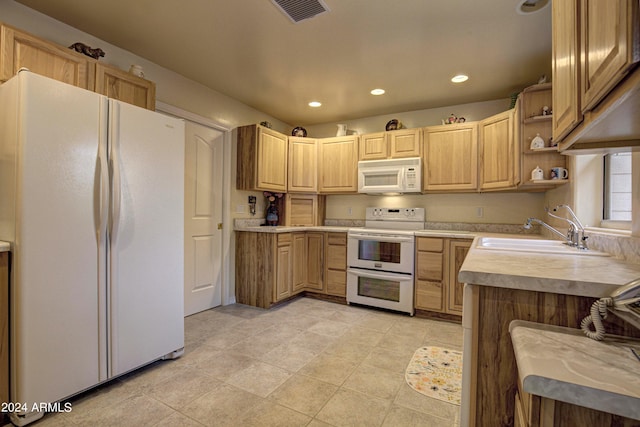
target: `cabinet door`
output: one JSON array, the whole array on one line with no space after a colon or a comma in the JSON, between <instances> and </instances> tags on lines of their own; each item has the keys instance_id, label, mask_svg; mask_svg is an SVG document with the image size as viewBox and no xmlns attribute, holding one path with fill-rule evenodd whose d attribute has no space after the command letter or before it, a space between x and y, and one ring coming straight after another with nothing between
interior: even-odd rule
<instances>
[{"instance_id":1,"label":"cabinet door","mask_svg":"<svg viewBox=\"0 0 640 427\"><path fill-rule=\"evenodd\" d=\"M481 161L480 168L480 188L484 190L489 189L494 189L509 188L515 185L514 179L515 157L516 150L513 132L513 114L514 110L510 110L491 117L480 122L480 149L479 147Z\"/></svg>"},{"instance_id":2,"label":"cabinet door","mask_svg":"<svg viewBox=\"0 0 640 427\"><path fill-rule=\"evenodd\" d=\"M317 150L317 140L311 138L293 137L288 138L289 149L288 172L288 188L289 192L293 192L316 193L318 189Z\"/></svg>"},{"instance_id":3,"label":"cabinet door","mask_svg":"<svg viewBox=\"0 0 640 427\"><path fill-rule=\"evenodd\" d=\"M471 245L471 241L467 240L451 240L449 243L449 247L448 268L449 268L447 292L448 294L446 311L449 313L462 315L463 301L463 293L464 283L458 282L458 274Z\"/></svg>"},{"instance_id":4,"label":"cabinet door","mask_svg":"<svg viewBox=\"0 0 640 427\"><path fill-rule=\"evenodd\" d=\"M292 293L292 235L287 233L278 235L278 239L276 261L276 272L274 292L274 301L279 301L289 297Z\"/></svg>"},{"instance_id":5,"label":"cabinet door","mask_svg":"<svg viewBox=\"0 0 640 427\"><path fill-rule=\"evenodd\" d=\"M319 145L319 193L338 193L357 192L357 172L358 150L358 140L357 136L347 136L322 139Z\"/></svg>"},{"instance_id":6,"label":"cabinet door","mask_svg":"<svg viewBox=\"0 0 640 427\"><path fill-rule=\"evenodd\" d=\"M307 256L306 233L292 233L292 262L291 266L292 272L292 294L298 293L304 289L306 281Z\"/></svg>"},{"instance_id":7,"label":"cabinet door","mask_svg":"<svg viewBox=\"0 0 640 427\"><path fill-rule=\"evenodd\" d=\"M306 287L313 290L320 291L324 291L323 278L324 254L324 236L322 233L308 232L306 235L306 250L307 256L306 265L302 268L306 268Z\"/></svg>"},{"instance_id":8,"label":"cabinet door","mask_svg":"<svg viewBox=\"0 0 640 427\"><path fill-rule=\"evenodd\" d=\"M581 0L580 6L581 52L582 56L581 69L582 96L581 103L583 112L592 109L626 74L638 59L637 44L638 40L634 30L638 26L636 13L638 8L637 1L623 0Z\"/></svg>"},{"instance_id":9,"label":"cabinet door","mask_svg":"<svg viewBox=\"0 0 640 427\"><path fill-rule=\"evenodd\" d=\"M267 128L259 127L258 134L257 157L256 161L257 167L257 189L281 192L286 192L287 186L287 149L288 144L286 136Z\"/></svg>"},{"instance_id":10,"label":"cabinet door","mask_svg":"<svg viewBox=\"0 0 640 427\"><path fill-rule=\"evenodd\" d=\"M444 125L424 128L423 136L424 144L423 154L425 166L424 177L424 187L426 191L476 190L478 181L477 167L478 161L477 138L477 123L469 123L462 125Z\"/></svg>"},{"instance_id":11,"label":"cabinet door","mask_svg":"<svg viewBox=\"0 0 640 427\"><path fill-rule=\"evenodd\" d=\"M552 46L553 52L552 58L553 76L552 80L553 90L553 139L558 142L582 121L582 111L580 107L579 64L579 52L578 17L577 0L552 2L553 38Z\"/></svg>"},{"instance_id":12,"label":"cabinet door","mask_svg":"<svg viewBox=\"0 0 640 427\"><path fill-rule=\"evenodd\" d=\"M389 148L389 158L396 158L420 157L421 151L421 133L420 129L400 129L402 130L391 131L387 133L387 136Z\"/></svg>"},{"instance_id":13,"label":"cabinet door","mask_svg":"<svg viewBox=\"0 0 640 427\"><path fill-rule=\"evenodd\" d=\"M94 91L114 99L151 110L155 110L155 83L136 76L122 70L111 67L98 63L96 67L95 87Z\"/></svg>"},{"instance_id":14,"label":"cabinet door","mask_svg":"<svg viewBox=\"0 0 640 427\"><path fill-rule=\"evenodd\" d=\"M416 279L415 306L417 309L421 309L433 311L442 312L444 308L443 305L443 285L442 281L428 281Z\"/></svg>"},{"instance_id":15,"label":"cabinet door","mask_svg":"<svg viewBox=\"0 0 640 427\"><path fill-rule=\"evenodd\" d=\"M35 73L86 89L93 89L93 75L90 71L94 65L91 59L70 49L59 46L3 24L0 31L0 81L6 81L17 73L20 68L24 67Z\"/></svg>"},{"instance_id":16,"label":"cabinet door","mask_svg":"<svg viewBox=\"0 0 640 427\"><path fill-rule=\"evenodd\" d=\"M380 133L366 134L361 136L359 146L359 160L373 160L386 159L388 156L388 149L386 136L385 132L378 132Z\"/></svg>"}]
</instances>

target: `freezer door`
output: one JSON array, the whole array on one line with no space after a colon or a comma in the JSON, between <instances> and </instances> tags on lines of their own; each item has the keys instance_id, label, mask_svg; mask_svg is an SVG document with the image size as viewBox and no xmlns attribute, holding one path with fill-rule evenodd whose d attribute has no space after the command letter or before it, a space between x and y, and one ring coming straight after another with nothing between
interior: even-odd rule
<instances>
[{"instance_id":1,"label":"freezer door","mask_svg":"<svg viewBox=\"0 0 640 427\"><path fill-rule=\"evenodd\" d=\"M98 149L101 111L106 115L106 98L78 88L22 71L19 75L19 102L11 107L3 104L2 108L19 108L16 138L11 142L4 139L3 144L16 143L15 239L13 243L11 289L11 401L29 403L54 402L97 384L100 379L99 352L105 350L100 341L99 294L100 254L106 254L99 250L100 194Z\"/></svg>"},{"instance_id":2,"label":"freezer door","mask_svg":"<svg viewBox=\"0 0 640 427\"><path fill-rule=\"evenodd\" d=\"M112 168L112 209L110 255L110 362L111 376L116 376L141 366L184 347L183 265L184 122L179 120L110 99L110 148Z\"/></svg>"}]
</instances>

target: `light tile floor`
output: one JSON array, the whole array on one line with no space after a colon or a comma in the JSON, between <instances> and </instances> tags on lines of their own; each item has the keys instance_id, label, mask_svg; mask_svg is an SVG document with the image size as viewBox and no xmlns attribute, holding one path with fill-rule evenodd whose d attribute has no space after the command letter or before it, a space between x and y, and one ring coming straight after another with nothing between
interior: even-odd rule
<instances>
[{"instance_id":1,"label":"light tile floor","mask_svg":"<svg viewBox=\"0 0 640 427\"><path fill-rule=\"evenodd\" d=\"M459 406L429 398L411 389L404 380L404 371L415 350L423 345L433 345L462 350L462 329L460 325L390 313L368 308L342 305L310 298L299 298L277 308L266 310L240 305L223 306L185 318L185 355L177 360L157 362L73 399L71 412L48 415L33 425L42 426L308 426L458 426Z\"/></svg>"}]
</instances>

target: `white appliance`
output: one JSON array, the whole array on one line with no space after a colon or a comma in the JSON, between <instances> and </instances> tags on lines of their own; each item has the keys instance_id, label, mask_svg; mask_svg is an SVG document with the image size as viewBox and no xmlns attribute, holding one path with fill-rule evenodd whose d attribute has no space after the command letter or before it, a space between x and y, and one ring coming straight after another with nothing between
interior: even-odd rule
<instances>
[{"instance_id":1,"label":"white appliance","mask_svg":"<svg viewBox=\"0 0 640 427\"><path fill-rule=\"evenodd\" d=\"M24 425L41 418L43 412L33 410L33 405L57 402L155 360L180 356L184 346L183 285L183 228L184 122L25 71L0 86L0 239L11 242L12 260L10 284L10 401L22 404L10 417L13 424Z\"/></svg>"},{"instance_id":2,"label":"white appliance","mask_svg":"<svg viewBox=\"0 0 640 427\"><path fill-rule=\"evenodd\" d=\"M377 307L414 314L414 294L415 240L414 231L423 229L425 217L424 208L366 208L365 228L350 229L348 233L347 252L347 302Z\"/></svg>"},{"instance_id":3,"label":"white appliance","mask_svg":"<svg viewBox=\"0 0 640 427\"><path fill-rule=\"evenodd\" d=\"M358 192L370 194L390 194L417 193L421 192L422 172L421 157L409 158L362 161L358 161Z\"/></svg>"}]
</instances>

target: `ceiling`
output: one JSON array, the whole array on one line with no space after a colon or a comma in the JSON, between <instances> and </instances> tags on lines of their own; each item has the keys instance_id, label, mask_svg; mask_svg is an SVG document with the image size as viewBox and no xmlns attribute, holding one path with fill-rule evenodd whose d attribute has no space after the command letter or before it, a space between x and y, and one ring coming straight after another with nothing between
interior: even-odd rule
<instances>
[{"instance_id":1,"label":"ceiling","mask_svg":"<svg viewBox=\"0 0 640 427\"><path fill-rule=\"evenodd\" d=\"M527 16L515 13L519 0L324 0L330 11L295 24L269 0L18 0L18 2L180 74L292 125L308 125L505 98L551 73L551 12L549 6ZM469 80L461 84L451 84L451 77L460 73L469 75ZM375 88L384 88L387 94L374 97L368 92ZM323 102L320 108L310 108L307 103L313 100Z\"/></svg>"}]
</instances>

